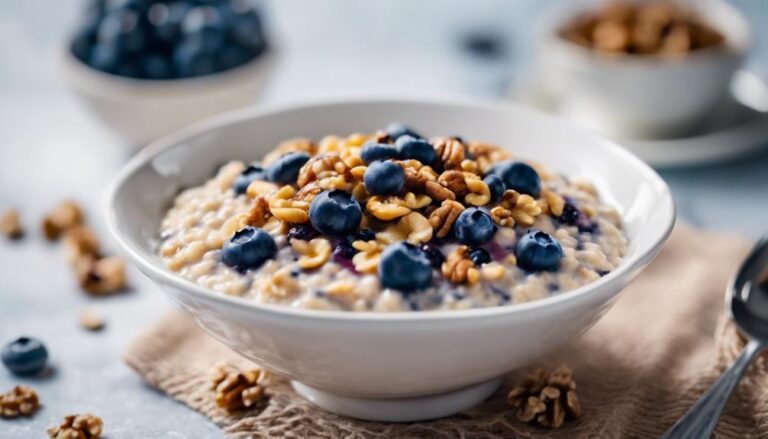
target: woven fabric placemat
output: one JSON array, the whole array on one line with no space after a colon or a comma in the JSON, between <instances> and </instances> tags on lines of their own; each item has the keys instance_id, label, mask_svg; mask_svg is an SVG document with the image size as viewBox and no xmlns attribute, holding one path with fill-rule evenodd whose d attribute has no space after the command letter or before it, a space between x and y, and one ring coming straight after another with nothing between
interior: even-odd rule
<instances>
[{"instance_id":1,"label":"woven fabric placemat","mask_svg":"<svg viewBox=\"0 0 768 439\"><path fill-rule=\"evenodd\" d=\"M749 249L749 243L736 237L694 230L685 226L678 226L662 252L647 270L623 292L611 310L586 334L566 348L538 363L549 367L565 364L572 368L583 412L582 417L555 430L529 426L518 421L505 402L507 391L524 377L529 368L511 373L502 388L485 402L473 409L454 416L427 422L393 424L359 421L325 412L313 406L296 394L285 379L275 378L270 388L272 396L263 404L252 410L230 414L215 406L209 380L211 367L221 361L247 366L248 362L202 332L188 316L178 313L170 314L132 343L124 358L148 383L213 420L231 438L287 437L304 438L511 438L657 438L683 414L733 360L743 345L732 324L724 318L723 296L730 276ZM760 357L738 388L725 411L714 437L720 438L768 438L768 364Z\"/></svg>"}]
</instances>

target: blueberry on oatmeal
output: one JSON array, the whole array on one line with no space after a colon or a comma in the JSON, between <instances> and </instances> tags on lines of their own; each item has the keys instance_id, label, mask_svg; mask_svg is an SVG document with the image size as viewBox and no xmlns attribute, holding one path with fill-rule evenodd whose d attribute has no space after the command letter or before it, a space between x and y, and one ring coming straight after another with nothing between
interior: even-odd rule
<instances>
[{"instance_id":1,"label":"blueberry on oatmeal","mask_svg":"<svg viewBox=\"0 0 768 439\"><path fill-rule=\"evenodd\" d=\"M268 166L266 170L266 174L269 180L273 182L285 184L295 183L298 177L301 167L310 159L309 155L303 152L291 152L281 156L273 163Z\"/></svg>"},{"instance_id":2,"label":"blueberry on oatmeal","mask_svg":"<svg viewBox=\"0 0 768 439\"><path fill-rule=\"evenodd\" d=\"M392 139L396 141L402 136L407 135L412 137L421 139L423 137L404 124L400 123L392 123L386 127L385 131Z\"/></svg>"},{"instance_id":3,"label":"blueberry on oatmeal","mask_svg":"<svg viewBox=\"0 0 768 439\"><path fill-rule=\"evenodd\" d=\"M252 227L246 227L233 235L230 239L226 241L222 249L221 256L221 262L228 266L242 271L256 269L258 268L268 260L274 257L277 251L276 245L274 240L268 233L261 229Z\"/></svg>"},{"instance_id":4,"label":"blueberry on oatmeal","mask_svg":"<svg viewBox=\"0 0 768 439\"><path fill-rule=\"evenodd\" d=\"M405 183L405 176L402 167L390 161L375 161L369 165L364 174L364 180L365 187L368 193L374 195L395 195L401 192Z\"/></svg>"},{"instance_id":5,"label":"blueberry on oatmeal","mask_svg":"<svg viewBox=\"0 0 768 439\"><path fill-rule=\"evenodd\" d=\"M332 236L340 236L356 231L362 219L362 213L359 203L349 194L340 190L333 191L324 191L314 197L309 207L309 217L312 224L315 229L324 234Z\"/></svg>"},{"instance_id":6,"label":"blueberry on oatmeal","mask_svg":"<svg viewBox=\"0 0 768 439\"><path fill-rule=\"evenodd\" d=\"M260 180L267 180L266 172L260 165L250 165L236 178L233 184L233 188L237 194L243 194L246 192L247 188L253 181Z\"/></svg>"},{"instance_id":7,"label":"blueberry on oatmeal","mask_svg":"<svg viewBox=\"0 0 768 439\"><path fill-rule=\"evenodd\" d=\"M259 302L307 309L358 312L421 312L507 306L565 293L595 280L618 267L627 248L620 213L603 202L590 182L532 166L496 144L466 138L434 137L427 140L401 125L387 131L345 136L328 135L316 141L298 137L281 142L263 160L266 170L236 160L224 165L210 181L180 192L160 225L158 252L172 271L209 289ZM252 185L260 177L269 181Z\"/></svg>"},{"instance_id":8,"label":"blueberry on oatmeal","mask_svg":"<svg viewBox=\"0 0 768 439\"><path fill-rule=\"evenodd\" d=\"M428 257L422 250L411 244L404 242L400 242L389 245L382 253L378 273L383 286L405 292L410 292L428 287L432 281L432 265Z\"/></svg>"},{"instance_id":9,"label":"blueberry on oatmeal","mask_svg":"<svg viewBox=\"0 0 768 439\"><path fill-rule=\"evenodd\" d=\"M563 254L562 246L550 235L544 232L536 230L531 230L521 237L515 247L515 255L517 259L517 264L525 270L534 272L541 271L555 271L559 267Z\"/></svg>"},{"instance_id":10,"label":"blueberry on oatmeal","mask_svg":"<svg viewBox=\"0 0 768 439\"><path fill-rule=\"evenodd\" d=\"M407 134L398 137L395 144L400 156L404 160L412 159L418 161L425 165L432 165L436 159L436 152L430 143L423 139L417 138Z\"/></svg>"},{"instance_id":11,"label":"blueberry on oatmeal","mask_svg":"<svg viewBox=\"0 0 768 439\"><path fill-rule=\"evenodd\" d=\"M360 157L367 165L377 161L400 158L399 151L393 146L388 144L369 142L363 145L360 151Z\"/></svg>"},{"instance_id":12,"label":"blueberry on oatmeal","mask_svg":"<svg viewBox=\"0 0 768 439\"><path fill-rule=\"evenodd\" d=\"M496 231L496 227L490 215L478 208L472 207L466 209L459 215L454 224L454 231L456 238L460 243L472 246L478 246L490 241Z\"/></svg>"}]
</instances>

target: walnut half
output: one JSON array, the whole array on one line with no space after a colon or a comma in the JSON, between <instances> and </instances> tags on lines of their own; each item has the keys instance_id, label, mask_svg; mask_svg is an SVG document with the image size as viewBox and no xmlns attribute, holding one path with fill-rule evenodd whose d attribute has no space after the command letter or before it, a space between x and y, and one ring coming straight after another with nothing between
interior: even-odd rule
<instances>
[{"instance_id":1,"label":"walnut half","mask_svg":"<svg viewBox=\"0 0 768 439\"><path fill-rule=\"evenodd\" d=\"M565 366L561 366L550 373L544 369L538 369L529 375L520 386L513 388L509 393L507 399L508 404L515 408L517 418L523 422L535 424L551 428L558 428L567 420L577 419L581 414L581 408L575 392L576 385L573 380L571 370Z\"/></svg>"},{"instance_id":2,"label":"walnut half","mask_svg":"<svg viewBox=\"0 0 768 439\"><path fill-rule=\"evenodd\" d=\"M91 414L84 414L80 415L69 415L64 418L60 425L48 429L48 436L52 439L98 439L103 431L103 421L98 417Z\"/></svg>"}]
</instances>

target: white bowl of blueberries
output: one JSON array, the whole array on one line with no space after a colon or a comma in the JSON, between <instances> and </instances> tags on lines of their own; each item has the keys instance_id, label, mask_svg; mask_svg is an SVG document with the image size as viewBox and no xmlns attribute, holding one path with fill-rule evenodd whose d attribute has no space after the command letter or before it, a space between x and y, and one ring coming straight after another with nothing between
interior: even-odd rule
<instances>
[{"instance_id":1,"label":"white bowl of blueberries","mask_svg":"<svg viewBox=\"0 0 768 439\"><path fill-rule=\"evenodd\" d=\"M253 103L265 84L273 62L273 49L269 51L260 13L249 0L191 0L173 1L151 0L90 0L75 31L60 51L59 64L62 75L67 83L108 127L130 144L139 145L174 130L217 113Z\"/></svg>"}]
</instances>

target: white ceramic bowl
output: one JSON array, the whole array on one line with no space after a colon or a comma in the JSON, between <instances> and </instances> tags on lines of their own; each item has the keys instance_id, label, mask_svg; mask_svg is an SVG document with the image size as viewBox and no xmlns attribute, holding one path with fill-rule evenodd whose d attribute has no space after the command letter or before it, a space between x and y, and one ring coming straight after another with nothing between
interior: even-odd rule
<instances>
[{"instance_id":1,"label":"white ceramic bowl","mask_svg":"<svg viewBox=\"0 0 768 439\"><path fill-rule=\"evenodd\" d=\"M102 122L130 145L138 147L143 146L148 142L192 123L220 113L253 104L265 85L274 64L274 49L269 50L255 59L233 69L201 77L164 80L147 80L123 77L99 71L85 64L74 56L67 45L61 45L57 54L59 71L67 84L87 105Z\"/></svg>"},{"instance_id":2,"label":"white ceramic bowl","mask_svg":"<svg viewBox=\"0 0 768 439\"><path fill-rule=\"evenodd\" d=\"M628 55L608 56L565 40L558 34L572 19L598 5L599 1L562 3L541 21L538 39L536 70L544 90L558 100L562 114L600 132L623 138L640 138L670 136L685 133L720 103L727 94L731 78L747 53L751 42L748 22L736 8L721 0L704 0L685 3L707 22L724 34L725 46L701 49L679 58Z\"/></svg>"},{"instance_id":3,"label":"white ceramic bowl","mask_svg":"<svg viewBox=\"0 0 768 439\"><path fill-rule=\"evenodd\" d=\"M223 115L157 141L134 157L119 175L110 193L108 219L111 230L130 259L212 336L253 361L295 380L298 391L327 409L357 417L382 420L414 420L446 415L475 404L493 392L503 374L533 361L573 339L595 322L607 309L620 290L652 260L670 233L676 213L668 187L654 171L617 145L547 115L519 106L496 104L386 100L361 100L315 104L269 111L244 110ZM462 136L492 141L568 175L590 177L608 202L616 205L624 215L629 243L627 255L617 269L596 282L568 293L520 305L462 311L375 313L329 312L260 304L240 298L221 295L182 278L166 268L154 248L159 222L178 190L205 182L220 164L232 159L258 160L280 140L296 136L317 138L330 133L370 132L393 121L404 121L422 133Z\"/></svg>"}]
</instances>

